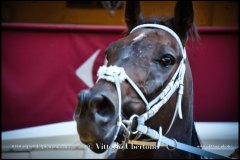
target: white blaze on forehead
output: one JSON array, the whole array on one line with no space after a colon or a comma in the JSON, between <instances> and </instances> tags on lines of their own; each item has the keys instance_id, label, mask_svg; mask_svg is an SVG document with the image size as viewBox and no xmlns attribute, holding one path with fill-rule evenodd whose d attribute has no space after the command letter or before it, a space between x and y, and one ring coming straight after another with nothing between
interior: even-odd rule
<instances>
[{"instance_id":1,"label":"white blaze on forehead","mask_svg":"<svg viewBox=\"0 0 240 160\"><path fill-rule=\"evenodd\" d=\"M147 36L143 33L141 33L141 34L134 38L133 41L136 41L141 39Z\"/></svg>"}]
</instances>

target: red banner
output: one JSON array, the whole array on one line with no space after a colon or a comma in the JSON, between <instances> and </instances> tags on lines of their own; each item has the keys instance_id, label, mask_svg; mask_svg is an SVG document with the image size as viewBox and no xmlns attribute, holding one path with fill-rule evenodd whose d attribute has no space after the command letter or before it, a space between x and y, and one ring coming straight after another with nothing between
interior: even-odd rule
<instances>
[{"instance_id":1,"label":"red banner","mask_svg":"<svg viewBox=\"0 0 240 160\"><path fill-rule=\"evenodd\" d=\"M77 95L81 89L85 89L92 86L96 80L96 74L98 67L104 63L105 51L106 47L112 42L124 36L123 35L124 27L83 26L71 25L55 25L33 24L10 24L4 23L2 33L2 130L8 130L64 121L72 120L74 110L77 103ZM195 120L200 121L237 121L238 93L238 46L237 29L215 29L215 30L203 28L200 32L201 38L199 44L187 48L193 74L194 88Z\"/></svg>"}]
</instances>

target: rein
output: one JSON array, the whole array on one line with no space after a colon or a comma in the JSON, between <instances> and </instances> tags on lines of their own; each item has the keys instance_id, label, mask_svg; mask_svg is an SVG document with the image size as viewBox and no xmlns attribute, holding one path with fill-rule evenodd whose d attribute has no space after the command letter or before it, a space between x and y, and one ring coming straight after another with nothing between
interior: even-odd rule
<instances>
[{"instance_id":1,"label":"rein","mask_svg":"<svg viewBox=\"0 0 240 160\"><path fill-rule=\"evenodd\" d=\"M124 140L122 144L124 147L126 144L147 145L156 146L157 149L161 146L166 146L168 150L174 150L175 148L192 153L202 156L206 157L217 158L229 158L219 155L203 150L199 148L188 145L178 142L174 139L167 138L165 135L170 131L176 118L177 112L180 119L183 118L182 114L182 110L181 106L184 87L184 77L186 68L185 63L186 57L187 57L185 48L183 47L180 39L174 31L167 27L162 25L156 24L143 24L134 28L129 34L140 28L154 28L161 29L169 33L177 42L180 48L183 57L177 69L171 79L167 85L159 95L151 101L149 103L146 98L142 92L126 73L124 68L116 66L101 66L99 69L97 74L98 78L97 83L100 79L104 79L115 84L117 91L119 101L118 102L118 113L117 130L114 136L114 138L110 146L112 146L117 137L121 127L123 127L124 131ZM129 120L123 119L121 109L122 107L121 86L120 86L123 81L127 81L142 99L146 106L146 112L141 115L137 115L135 114L130 117ZM177 101L174 114L171 121L166 133L162 134L162 127L160 126L158 131L155 130L145 125L145 122L156 114L165 103L169 100L176 90L178 90ZM143 134L149 137L153 140L157 140L157 142L147 142L150 140L138 140L142 134ZM136 118L137 122L137 126L135 132L131 129L134 118ZM130 141L130 135L136 135L134 139ZM174 147L173 149L168 149L168 146Z\"/></svg>"}]
</instances>

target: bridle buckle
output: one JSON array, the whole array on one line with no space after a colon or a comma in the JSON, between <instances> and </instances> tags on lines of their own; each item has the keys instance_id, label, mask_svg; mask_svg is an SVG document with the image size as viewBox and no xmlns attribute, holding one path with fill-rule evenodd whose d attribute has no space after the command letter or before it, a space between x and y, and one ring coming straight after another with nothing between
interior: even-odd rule
<instances>
[{"instance_id":1,"label":"bridle buckle","mask_svg":"<svg viewBox=\"0 0 240 160\"><path fill-rule=\"evenodd\" d=\"M139 118L139 116L135 114L134 114L128 119L130 120L122 120L122 122L128 126L126 127L127 131L131 134L136 134L139 132L137 130L133 131L132 128L132 126L134 118ZM136 121L137 123L137 120Z\"/></svg>"}]
</instances>

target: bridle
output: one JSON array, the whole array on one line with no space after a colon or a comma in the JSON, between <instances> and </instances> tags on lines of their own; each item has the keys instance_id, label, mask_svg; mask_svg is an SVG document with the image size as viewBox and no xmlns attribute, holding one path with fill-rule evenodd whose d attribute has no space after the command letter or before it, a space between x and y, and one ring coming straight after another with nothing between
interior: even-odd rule
<instances>
[{"instance_id":1,"label":"bridle","mask_svg":"<svg viewBox=\"0 0 240 160\"><path fill-rule=\"evenodd\" d=\"M124 68L116 66L101 66L99 69L97 74L98 78L97 83L100 79L104 79L115 84L117 90L118 98L118 113L117 130L112 141L111 146L112 146L118 135L121 127L123 127L124 131L124 140L122 144L124 147L126 144L147 145L155 145L156 149L162 146L166 146L169 150L168 145L174 148L170 150L174 150L175 148L203 156L215 158L229 158L223 156L217 155L213 153L205 151L199 148L190 146L176 141L175 139L170 139L165 136L170 130L172 127L178 111L179 118L183 119L181 106L184 87L184 77L186 68L185 63L187 57L185 48L183 47L180 39L174 31L167 27L162 25L156 24L142 24L132 29L131 33L140 28L154 28L161 29L169 33L177 42L179 47L182 54L182 59L177 69L171 79L166 86L159 95L150 102L148 102L146 98L142 92L138 87L126 73ZM123 118L121 110L122 106L121 88L120 84L126 80L142 99L146 106L146 112L141 115L134 114L127 120ZM176 91L178 89L177 97L177 101L174 113L170 124L163 136L162 131L162 127L160 126L158 131L155 130L145 125L145 122L156 114L160 109L171 97ZM138 140L142 134L147 136L153 140L157 140L157 142L148 142L148 140ZM132 125L135 117L137 121L137 126L135 131L132 131ZM134 139L130 141L130 135L134 135L132 134L136 135Z\"/></svg>"}]
</instances>

